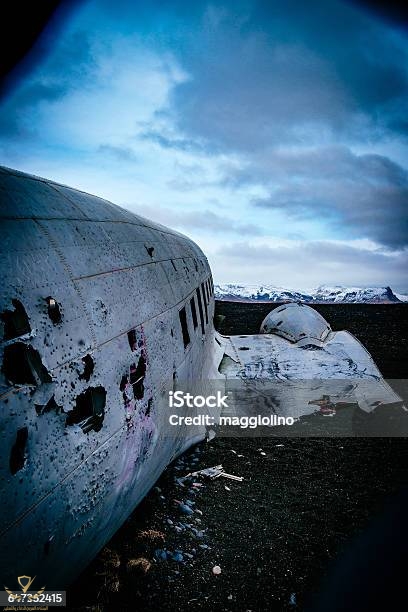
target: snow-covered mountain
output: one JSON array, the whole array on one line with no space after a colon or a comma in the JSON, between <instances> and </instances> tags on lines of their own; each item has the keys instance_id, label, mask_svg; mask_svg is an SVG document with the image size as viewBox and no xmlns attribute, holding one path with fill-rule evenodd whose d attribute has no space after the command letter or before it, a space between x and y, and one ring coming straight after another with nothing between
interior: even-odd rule
<instances>
[{"instance_id":1,"label":"snow-covered mountain","mask_svg":"<svg viewBox=\"0 0 408 612\"><path fill-rule=\"evenodd\" d=\"M371 288L332 286L321 286L311 291L305 292L299 292L269 285L251 285L224 284L220 285L215 285L215 298L219 300L234 301L248 301L275 302L298 301L309 303L393 303L408 301L408 296L396 295L390 287Z\"/></svg>"},{"instance_id":2,"label":"snow-covered mountain","mask_svg":"<svg viewBox=\"0 0 408 612\"><path fill-rule=\"evenodd\" d=\"M320 286L313 293L314 301L319 302L326 302L369 303L381 303L398 302L400 301L389 286L385 287L376 288L342 287L336 286L332 287L326 286Z\"/></svg>"}]
</instances>

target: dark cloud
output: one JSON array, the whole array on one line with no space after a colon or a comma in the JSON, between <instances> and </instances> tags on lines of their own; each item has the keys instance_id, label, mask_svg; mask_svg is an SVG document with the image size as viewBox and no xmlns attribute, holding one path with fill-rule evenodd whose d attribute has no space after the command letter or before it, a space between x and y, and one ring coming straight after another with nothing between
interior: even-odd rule
<instances>
[{"instance_id":1,"label":"dark cloud","mask_svg":"<svg viewBox=\"0 0 408 612\"><path fill-rule=\"evenodd\" d=\"M270 195L254 203L259 207L282 210L299 218L318 218L329 224L341 235L369 238L395 250L407 244L407 171L389 158L379 155L355 155L350 147L366 148L390 139L404 141L407 135L406 106L408 95L408 45L402 35L362 8L338 1L315 0L311 4L292 0L284 2L255 0L251 2L200 4L192 16L181 18L179 8L172 17L173 32L168 32L168 43L189 75L188 79L175 87L166 112L183 137L171 140L152 134L160 146L192 151L200 148L206 152L239 154L243 163L240 171L233 165L224 165L224 185L239 187L245 184L257 184L267 188Z\"/></svg>"},{"instance_id":2,"label":"dark cloud","mask_svg":"<svg viewBox=\"0 0 408 612\"><path fill-rule=\"evenodd\" d=\"M200 28L193 28L191 33L176 28L174 48L192 78L175 88L170 110L179 129L190 137L209 141L213 146L252 153L282 143L303 143L308 140L322 138L373 141L395 126L397 119L405 120L404 108L397 103L408 93L407 45L383 24L356 8L341 2L331 2L329 11L325 0L315 0L312 4L289 0L285 2L243 2L203 7Z\"/></svg>"},{"instance_id":3,"label":"dark cloud","mask_svg":"<svg viewBox=\"0 0 408 612\"><path fill-rule=\"evenodd\" d=\"M21 13L21 6L15 3L8 6L8 19L3 22L4 27L2 33L2 48L0 88L0 97L6 97L21 80L27 77L34 68L38 64L48 55L76 7L80 5L82 0L48 0L47 2L37 3L29 3L24 8L24 27L20 27Z\"/></svg>"},{"instance_id":4,"label":"dark cloud","mask_svg":"<svg viewBox=\"0 0 408 612\"><path fill-rule=\"evenodd\" d=\"M0 126L6 144L22 148L41 139L35 119L37 107L44 102L51 105L73 91L99 90L94 53L101 71L105 63L123 61L123 54L114 55L125 39L135 41L135 56L129 58L129 67L142 61L136 50L144 46L158 60L156 68L165 72L165 66L176 66L177 77L168 77L173 87L162 109L150 108L152 121L138 122L137 109L130 130L138 125L139 132L121 140L114 135L114 120L106 138L102 124L99 153L128 163L136 160L137 148L116 145L137 138L154 143L168 152L168 159L214 156L217 174L225 177L218 185L198 169L191 171L176 168L166 186L182 192L208 186L219 189L219 201L223 201L224 188L261 187L268 195L253 202L253 212L270 209L287 212L289 229L291 218L315 219L330 226L342 237L367 237L395 251L407 244L407 215L408 185L407 170L384 155L356 155L352 150L369 151L372 144L400 151L408 133L406 106L408 94L408 45L402 34L363 9L340 0L303 2L299 0L237 0L233 2L184 1L135 3L127 0L89 2L87 16L74 34L69 27L48 57L3 105ZM231 210L229 218L204 210L186 213L161 211L169 226L257 236L263 233L257 225L241 222ZM122 110L137 107L130 87L111 114L119 117ZM130 68L125 79L133 79Z\"/></svg>"},{"instance_id":5,"label":"dark cloud","mask_svg":"<svg viewBox=\"0 0 408 612\"><path fill-rule=\"evenodd\" d=\"M408 172L403 168L386 157L378 155L356 155L344 148L331 148L293 154L274 154L269 160L255 166L252 171L246 170L242 177L238 174L236 178L238 182L248 180L250 175L253 181L257 174L260 181L270 186L271 192L269 197L255 200L253 204L257 207L283 210L290 215L300 218L322 218L339 229L346 229L348 234L355 237L364 236L395 250L408 245Z\"/></svg>"},{"instance_id":6,"label":"dark cloud","mask_svg":"<svg viewBox=\"0 0 408 612\"><path fill-rule=\"evenodd\" d=\"M0 136L13 137L17 140L36 137L36 125L27 126L27 114L32 113L40 103L45 102L51 103L61 99L72 90L81 87L87 87L91 83L95 65L89 41L85 32L77 31L62 39L59 45L54 48L54 52L28 76L2 104L0 119Z\"/></svg>"}]
</instances>

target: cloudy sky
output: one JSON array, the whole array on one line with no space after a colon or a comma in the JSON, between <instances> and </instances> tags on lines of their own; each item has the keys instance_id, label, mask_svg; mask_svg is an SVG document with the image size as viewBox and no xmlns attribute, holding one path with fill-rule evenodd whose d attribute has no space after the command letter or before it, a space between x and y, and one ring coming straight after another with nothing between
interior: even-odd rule
<instances>
[{"instance_id":1,"label":"cloudy sky","mask_svg":"<svg viewBox=\"0 0 408 612\"><path fill-rule=\"evenodd\" d=\"M89 191L181 231L193 238L208 256L216 282L266 283L302 290L322 284L391 285L396 291L407 292L408 118L408 32L353 4L334 0L296 0L172 1L90 0L75 7L53 38L49 31L48 51L0 104L0 163Z\"/></svg>"}]
</instances>

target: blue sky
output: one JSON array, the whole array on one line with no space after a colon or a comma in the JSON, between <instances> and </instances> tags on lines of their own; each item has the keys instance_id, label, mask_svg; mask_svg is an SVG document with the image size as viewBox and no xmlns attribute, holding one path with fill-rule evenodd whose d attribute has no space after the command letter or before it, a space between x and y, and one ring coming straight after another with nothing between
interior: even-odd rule
<instances>
[{"instance_id":1,"label":"blue sky","mask_svg":"<svg viewBox=\"0 0 408 612\"><path fill-rule=\"evenodd\" d=\"M0 104L0 163L84 189L179 230L193 238L207 254L216 282L259 282L303 290L322 284L390 285L397 291L407 292L408 112L408 42L406 32L353 4L341 2L287 0L217 2L92 0L78 4L57 32L48 31L48 50Z\"/></svg>"}]
</instances>

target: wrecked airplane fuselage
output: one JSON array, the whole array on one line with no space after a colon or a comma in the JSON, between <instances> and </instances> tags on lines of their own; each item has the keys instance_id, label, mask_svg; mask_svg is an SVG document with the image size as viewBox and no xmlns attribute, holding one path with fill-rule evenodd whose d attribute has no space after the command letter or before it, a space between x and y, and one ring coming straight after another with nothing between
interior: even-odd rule
<instances>
[{"instance_id":1,"label":"wrecked airplane fuselage","mask_svg":"<svg viewBox=\"0 0 408 612\"><path fill-rule=\"evenodd\" d=\"M181 426L168 436L165 394L180 381L240 380L247 383L262 376L296 378L309 357L297 341L274 334L274 319L265 322L264 334L242 338L223 338L213 327L214 304L212 276L207 260L197 245L182 235L86 193L13 170L0 167L2 277L3 285L0 308L3 344L1 350L1 481L0 576L4 584L21 574L34 575L49 588L65 589L116 531L173 458L205 436L205 427L190 429ZM284 366L296 354L298 369ZM320 341L327 344L332 337L329 330ZM315 359L313 377L320 371ZM328 358L336 360L335 350Z\"/></svg>"},{"instance_id":2,"label":"wrecked airplane fuselage","mask_svg":"<svg viewBox=\"0 0 408 612\"><path fill-rule=\"evenodd\" d=\"M212 349L214 344L212 278L206 257L190 239L92 196L51 182L1 168L2 268L1 318L3 343L1 355L1 396L2 404L0 565L2 581L12 580L21 573L40 576L48 587L64 588L84 567L122 523L172 459L197 439L180 430L180 436L165 437L161 429L156 399L171 380L190 378L193 371L204 377L217 376L217 358ZM195 323L190 312L194 303Z\"/></svg>"}]
</instances>

